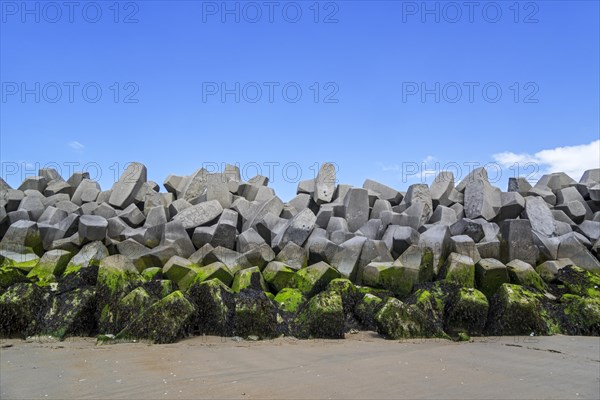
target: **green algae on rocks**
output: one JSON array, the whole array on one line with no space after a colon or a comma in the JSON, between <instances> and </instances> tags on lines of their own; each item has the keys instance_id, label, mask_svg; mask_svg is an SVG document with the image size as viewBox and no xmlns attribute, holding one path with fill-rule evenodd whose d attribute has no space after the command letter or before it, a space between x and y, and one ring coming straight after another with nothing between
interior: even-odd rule
<instances>
[{"instance_id":1,"label":"green algae on rocks","mask_svg":"<svg viewBox=\"0 0 600 400\"><path fill-rule=\"evenodd\" d=\"M187 325L195 311L194 305L187 300L181 291L175 291L161 300L156 302L140 315L132 321L120 332L116 336L117 340L145 339L157 343L172 343L186 334Z\"/></svg>"},{"instance_id":2,"label":"green algae on rocks","mask_svg":"<svg viewBox=\"0 0 600 400\"><path fill-rule=\"evenodd\" d=\"M388 298L375 317L378 332L386 336L387 338L396 340L400 339L446 337L445 333L435 326L427 317L423 312L413 305L408 305L397 299L393 298Z\"/></svg>"}]
</instances>

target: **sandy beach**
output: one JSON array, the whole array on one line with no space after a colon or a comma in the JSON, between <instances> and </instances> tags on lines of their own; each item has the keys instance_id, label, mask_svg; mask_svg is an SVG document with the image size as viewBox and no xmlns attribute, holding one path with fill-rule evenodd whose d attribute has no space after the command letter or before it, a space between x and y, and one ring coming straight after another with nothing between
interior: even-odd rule
<instances>
[{"instance_id":1,"label":"sandy beach","mask_svg":"<svg viewBox=\"0 0 600 400\"><path fill-rule=\"evenodd\" d=\"M518 399L551 398L596 399L600 397L600 338L567 336L482 338L460 343L438 340L387 341L370 332L346 335L346 340L299 340L287 338L256 342L214 337L193 337L175 344L151 345L144 343L125 343L97 346L94 338L74 338L59 342L38 339L22 340L2 340L1 345L1 399L59 399L64 398L161 399L224 398L251 399L274 398L307 399L333 398L344 399L424 398L463 399Z\"/></svg>"}]
</instances>

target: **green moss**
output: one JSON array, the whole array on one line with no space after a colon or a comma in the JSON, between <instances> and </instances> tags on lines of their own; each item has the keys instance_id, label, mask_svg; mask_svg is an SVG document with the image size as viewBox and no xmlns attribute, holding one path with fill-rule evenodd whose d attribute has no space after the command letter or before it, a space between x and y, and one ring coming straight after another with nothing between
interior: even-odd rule
<instances>
[{"instance_id":1,"label":"green moss","mask_svg":"<svg viewBox=\"0 0 600 400\"><path fill-rule=\"evenodd\" d=\"M291 286L292 286L300 290L305 296L310 297L324 290L331 280L341 277L340 273L336 270L323 262L315 264L297 271L293 278Z\"/></svg>"},{"instance_id":2,"label":"green moss","mask_svg":"<svg viewBox=\"0 0 600 400\"><path fill-rule=\"evenodd\" d=\"M422 252L421 263L419 271L419 282L427 282L432 280L434 276L434 256L433 251L429 248L424 248Z\"/></svg>"},{"instance_id":3,"label":"green moss","mask_svg":"<svg viewBox=\"0 0 600 400\"><path fill-rule=\"evenodd\" d=\"M181 291L175 291L161 300L153 304L142 314L134 320L116 336L116 339L147 339L157 343L172 343L185 334L187 326L195 311L194 305L187 300Z\"/></svg>"},{"instance_id":4,"label":"green moss","mask_svg":"<svg viewBox=\"0 0 600 400\"><path fill-rule=\"evenodd\" d=\"M357 303L354 310L354 313L362 325L364 327L369 330L375 330L376 327L374 319L376 314L383 302L383 300L376 296L372 294L365 294Z\"/></svg>"},{"instance_id":5,"label":"green moss","mask_svg":"<svg viewBox=\"0 0 600 400\"><path fill-rule=\"evenodd\" d=\"M503 264L494 262L489 262L485 259L483 259L476 265L475 272L475 276L476 286L487 298L491 298L502 284L510 282L507 269ZM483 266L487 266L487 268Z\"/></svg>"},{"instance_id":6,"label":"green moss","mask_svg":"<svg viewBox=\"0 0 600 400\"><path fill-rule=\"evenodd\" d=\"M388 290L399 296L405 296L411 293L414 284L418 282L419 270L415 268L411 268L399 265L394 265L390 263L379 263L375 262L368 265L364 268L362 278L363 284Z\"/></svg>"},{"instance_id":7,"label":"green moss","mask_svg":"<svg viewBox=\"0 0 600 400\"><path fill-rule=\"evenodd\" d=\"M458 336L458 341L470 341L471 338L470 337L467 333L463 332L459 332L457 336Z\"/></svg>"},{"instance_id":8,"label":"green moss","mask_svg":"<svg viewBox=\"0 0 600 400\"><path fill-rule=\"evenodd\" d=\"M92 334L95 327L95 292L94 288L87 287L60 294L52 299L51 305L46 311L43 318L43 326L41 330L41 335L57 337L62 340L69 335L78 335L87 336Z\"/></svg>"},{"instance_id":9,"label":"green moss","mask_svg":"<svg viewBox=\"0 0 600 400\"><path fill-rule=\"evenodd\" d=\"M451 282L453 282L467 288L475 288L475 269L473 265L458 263L452 266L454 267L448 269L445 279Z\"/></svg>"},{"instance_id":10,"label":"green moss","mask_svg":"<svg viewBox=\"0 0 600 400\"><path fill-rule=\"evenodd\" d=\"M371 294L380 298L381 299L385 299L389 297L393 297L393 293L387 290L383 289L374 288L367 286L357 286L358 293L359 297L367 294Z\"/></svg>"},{"instance_id":11,"label":"green moss","mask_svg":"<svg viewBox=\"0 0 600 400\"><path fill-rule=\"evenodd\" d=\"M445 313L445 322L444 326L447 333L456 335L462 332L466 332L470 335L480 335L482 334L486 324L489 306L486 296L478 290L469 288L461 288L450 303Z\"/></svg>"},{"instance_id":12,"label":"green moss","mask_svg":"<svg viewBox=\"0 0 600 400\"><path fill-rule=\"evenodd\" d=\"M557 277L558 280L563 283L569 293L594 298L600 299L600 276L576 266L568 266L559 270Z\"/></svg>"},{"instance_id":13,"label":"green moss","mask_svg":"<svg viewBox=\"0 0 600 400\"><path fill-rule=\"evenodd\" d=\"M63 278L72 275L76 275L81 269L85 269L91 267L97 267L103 259L109 257L109 253L105 246L99 241L89 243L82 247L80 251L70 260L63 274Z\"/></svg>"},{"instance_id":14,"label":"green moss","mask_svg":"<svg viewBox=\"0 0 600 400\"><path fill-rule=\"evenodd\" d=\"M340 295L333 291L324 291L314 296L303 309L297 319L298 331L300 336L304 336L308 335L317 338L343 338L345 329L345 319L342 299Z\"/></svg>"},{"instance_id":15,"label":"green moss","mask_svg":"<svg viewBox=\"0 0 600 400\"><path fill-rule=\"evenodd\" d=\"M297 289L289 288L284 288L275 296L274 300L278 305L281 310L292 313L296 313L302 305L306 302L306 298L303 296L302 292Z\"/></svg>"},{"instance_id":16,"label":"green moss","mask_svg":"<svg viewBox=\"0 0 600 400\"><path fill-rule=\"evenodd\" d=\"M209 280L214 279L218 279L226 285L231 287L233 280L233 276L232 274L226 265L220 262L215 262L206 266L199 268L195 276L194 281L200 283Z\"/></svg>"},{"instance_id":17,"label":"green moss","mask_svg":"<svg viewBox=\"0 0 600 400\"><path fill-rule=\"evenodd\" d=\"M13 285L20 282L29 282L29 279L19 270L13 268L9 266L4 266L0 268L0 293L8 288Z\"/></svg>"},{"instance_id":18,"label":"green moss","mask_svg":"<svg viewBox=\"0 0 600 400\"><path fill-rule=\"evenodd\" d=\"M423 312L413 305L408 305L395 298L388 298L375 317L378 332L391 339L423 338L432 337L440 337L447 338L447 336L432 323Z\"/></svg>"},{"instance_id":19,"label":"green moss","mask_svg":"<svg viewBox=\"0 0 600 400\"><path fill-rule=\"evenodd\" d=\"M24 272L28 273L37 265L39 261L39 257L32 257L31 259L20 261L14 261L11 266L15 269L18 269Z\"/></svg>"},{"instance_id":20,"label":"green moss","mask_svg":"<svg viewBox=\"0 0 600 400\"><path fill-rule=\"evenodd\" d=\"M135 318L142 314L147 308L151 306L154 300L143 287L139 287L134 289L120 300L115 307L114 325L114 332L119 332L130 322Z\"/></svg>"},{"instance_id":21,"label":"green moss","mask_svg":"<svg viewBox=\"0 0 600 400\"><path fill-rule=\"evenodd\" d=\"M97 289L97 309L100 316L98 323L98 328L101 333L114 333L119 331L123 327L115 325L118 321L113 313L118 313L118 305L121 298L134 289L143 285L146 281L132 264L127 264L122 256L111 256L116 258L103 260L98 270L96 287ZM107 306L110 312L106 314L105 306ZM104 318L102 315L104 310ZM120 263L125 262L125 264Z\"/></svg>"},{"instance_id":22,"label":"green moss","mask_svg":"<svg viewBox=\"0 0 600 400\"><path fill-rule=\"evenodd\" d=\"M188 260L177 256L173 256L163 268L162 273L169 279L177 283L192 271L197 270L199 267Z\"/></svg>"},{"instance_id":23,"label":"green moss","mask_svg":"<svg viewBox=\"0 0 600 400\"><path fill-rule=\"evenodd\" d=\"M77 273L83 266L82 265L74 264L70 263L66 268L63 274L63 277Z\"/></svg>"},{"instance_id":24,"label":"green moss","mask_svg":"<svg viewBox=\"0 0 600 400\"><path fill-rule=\"evenodd\" d=\"M196 279L198 273L200 268L199 267L197 268L190 268L186 274L182 277L177 280L178 281L173 280L176 284L180 291L186 291Z\"/></svg>"},{"instance_id":25,"label":"green moss","mask_svg":"<svg viewBox=\"0 0 600 400\"><path fill-rule=\"evenodd\" d=\"M532 268L531 270L523 271L508 270L509 276L511 283L517 284L523 286L527 286L538 290L543 292L547 289L546 285L544 281L538 273Z\"/></svg>"},{"instance_id":26,"label":"green moss","mask_svg":"<svg viewBox=\"0 0 600 400\"><path fill-rule=\"evenodd\" d=\"M162 277L162 269L158 267L150 267L152 268L147 268L142 271L141 274L145 279L149 281L155 279L161 279Z\"/></svg>"},{"instance_id":27,"label":"green moss","mask_svg":"<svg viewBox=\"0 0 600 400\"><path fill-rule=\"evenodd\" d=\"M139 286L145 282L144 278L138 273L133 271L117 268L99 268L98 275L97 285L106 290L109 297L119 297L120 299L119 293L129 292L131 288Z\"/></svg>"},{"instance_id":28,"label":"green moss","mask_svg":"<svg viewBox=\"0 0 600 400\"><path fill-rule=\"evenodd\" d=\"M187 293L191 301L196 307L196 312L192 321L192 325L195 331L201 334L228 336L233 335L233 316L235 308L234 295L230 288L224 284L217 278L201 282L194 282L189 288Z\"/></svg>"},{"instance_id":29,"label":"green moss","mask_svg":"<svg viewBox=\"0 0 600 400\"><path fill-rule=\"evenodd\" d=\"M240 270L235 274L232 286L232 290L237 293L244 289L249 289L260 290L265 292L269 290L268 289L266 284L258 267L253 267Z\"/></svg>"},{"instance_id":30,"label":"green moss","mask_svg":"<svg viewBox=\"0 0 600 400\"><path fill-rule=\"evenodd\" d=\"M290 284L295 274L294 270L290 268L284 263L275 261L268 264L262 272L265 281L276 293L283 289L290 286Z\"/></svg>"},{"instance_id":31,"label":"green moss","mask_svg":"<svg viewBox=\"0 0 600 400\"><path fill-rule=\"evenodd\" d=\"M262 291L251 289L244 289L234 297L235 305L234 330L235 334L242 337L257 336L262 339L275 337L277 324L277 310L271 301Z\"/></svg>"},{"instance_id":32,"label":"green moss","mask_svg":"<svg viewBox=\"0 0 600 400\"><path fill-rule=\"evenodd\" d=\"M164 298L165 297L175 291L175 289L174 285L172 281L165 279L163 279L158 281L160 286L160 289L157 294L160 299Z\"/></svg>"},{"instance_id":33,"label":"green moss","mask_svg":"<svg viewBox=\"0 0 600 400\"><path fill-rule=\"evenodd\" d=\"M362 298L362 302L364 302L366 304L380 304L382 300L382 299L374 295L369 293L370 294L365 294Z\"/></svg>"},{"instance_id":34,"label":"green moss","mask_svg":"<svg viewBox=\"0 0 600 400\"><path fill-rule=\"evenodd\" d=\"M44 307L48 298L48 294L34 284L28 283L16 283L7 290L0 298L0 337L6 337L14 335L18 335L24 337L31 335L37 332L39 328L41 320L40 312Z\"/></svg>"},{"instance_id":35,"label":"green moss","mask_svg":"<svg viewBox=\"0 0 600 400\"><path fill-rule=\"evenodd\" d=\"M488 329L490 334L497 335L528 335L532 332L539 335L547 335L551 333L555 324L550 319L550 317L543 303L543 295L535 293L522 286L511 284L503 284L491 303L489 314L489 324Z\"/></svg>"},{"instance_id":36,"label":"green moss","mask_svg":"<svg viewBox=\"0 0 600 400\"><path fill-rule=\"evenodd\" d=\"M29 278L33 280L37 285L42 287L49 286L53 283L57 281L56 276L47 270L37 270L33 269L27 276Z\"/></svg>"},{"instance_id":37,"label":"green moss","mask_svg":"<svg viewBox=\"0 0 600 400\"><path fill-rule=\"evenodd\" d=\"M358 291L354 284L349 280L345 278L336 278L331 281L326 288L327 291L331 291L336 293L340 295L342 299L345 314L349 315L354 309L359 297L358 295Z\"/></svg>"},{"instance_id":38,"label":"green moss","mask_svg":"<svg viewBox=\"0 0 600 400\"><path fill-rule=\"evenodd\" d=\"M418 295L417 301L415 305L424 312L433 316L435 321L441 320L443 316L444 306L444 299L439 296L434 295L433 293L427 290L423 290Z\"/></svg>"},{"instance_id":39,"label":"green moss","mask_svg":"<svg viewBox=\"0 0 600 400\"><path fill-rule=\"evenodd\" d=\"M413 304L418 309L423 312L434 325L440 329L443 327L445 306L448 298L450 294L456 292L460 286L456 285L450 285L445 282L447 281L439 281L434 283L428 283L419 288L414 293L407 301L408 303Z\"/></svg>"},{"instance_id":40,"label":"green moss","mask_svg":"<svg viewBox=\"0 0 600 400\"><path fill-rule=\"evenodd\" d=\"M570 294L566 294L561 297L560 302L563 308L564 319L561 321L563 330L565 333L573 335L592 335L596 336L600 335L600 299L596 298L587 298Z\"/></svg>"}]
</instances>

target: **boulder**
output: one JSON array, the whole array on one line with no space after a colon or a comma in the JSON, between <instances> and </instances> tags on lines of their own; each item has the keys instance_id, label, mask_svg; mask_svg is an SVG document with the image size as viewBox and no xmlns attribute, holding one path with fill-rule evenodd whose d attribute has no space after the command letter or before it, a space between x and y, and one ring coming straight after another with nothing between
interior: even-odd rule
<instances>
[{"instance_id":1,"label":"boulder","mask_svg":"<svg viewBox=\"0 0 600 400\"><path fill-rule=\"evenodd\" d=\"M425 314L413 305L408 305L397 299L393 298L388 298L381 307L375 317L375 321L378 332L393 340L416 338L444 337L444 333L439 329L435 327Z\"/></svg>"},{"instance_id":2,"label":"boulder","mask_svg":"<svg viewBox=\"0 0 600 400\"><path fill-rule=\"evenodd\" d=\"M235 308L234 295L232 291L219 279L211 279L201 282L197 281L192 284L187 292L191 302L195 305L196 311L192 320L192 324L194 328L198 333L211 335L230 336L233 334L233 316Z\"/></svg>"},{"instance_id":3,"label":"boulder","mask_svg":"<svg viewBox=\"0 0 600 400\"><path fill-rule=\"evenodd\" d=\"M510 177L508 183L508 192L518 192L519 194L524 195L532 188L531 184L528 182L526 178L522 177Z\"/></svg>"},{"instance_id":4,"label":"boulder","mask_svg":"<svg viewBox=\"0 0 600 400\"><path fill-rule=\"evenodd\" d=\"M419 240L419 247L432 249L434 257L434 271L437 273L440 267L443 263L450 252L450 247L451 243L450 238L450 230L447 226L443 226L433 226L421 234Z\"/></svg>"},{"instance_id":5,"label":"boulder","mask_svg":"<svg viewBox=\"0 0 600 400\"><path fill-rule=\"evenodd\" d=\"M131 204L124 209L124 210L119 213L119 217L131 227L135 228L139 227L143 225L145 221L145 216L135 204Z\"/></svg>"},{"instance_id":6,"label":"boulder","mask_svg":"<svg viewBox=\"0 0 600 400\"><path fill-rule=\"evenodd\" d=\"M0 242L0 249L22 253L34 253L41 256L43 253L43 245L38 226L35 222L22 220L14 223L10 226Z\"/></svg>"},{"instance_id":7,"label":"boulder","mask_svg":"<svg viewBox=\"0 0 600 400\"><path fill-rule=\"evenodd\" d=\"M295 271L291 268L282 262L274 261L270 262L262 272L262 275L265 281L271 289L272 293L277 293L286 288L290 286L291 282L294 277Z\"/></svg>"},{"instance_id":8,"label":"boulder","mask_svg":"<svg viewBox=\"0 0 600 400\"><path fill-rule=\"evenodd\" d=\"M212 200L188 207L177 213L172 220L181 223L185 230L192 229L209 223L215 220L223 212L223 208L217 200Z\"/></svg>"},{"instance_id":9,"label":"boulder","mask_svg":"<svg viewBox=\"0 0 600 400\"><path fill-rule=\"evenodd\" d=\"M46 336L52 336L62 340L69 336L93 336L96 323L95 315L96 307L95 289L92 287L83 287L65 293L61 293L52 298L52 302L43 315L40 330L40 334Z\"/></svg>"},{"instance_id":10,"label":"boulder","mask_svg":"<svg viewBox=\"0 0 600 400\"><path fill-rule=\"evenodd\" d=\"M444 325L446 332L452 335L458 335L461 333L465 333L470 336L477 336L482 335L487 320L489 305L487 298L483 293L478 290L471 288L460 288L448 307L445 313L445 321Z\"/></svg>"},{"instance_id":11,"label":"boulder","mask_svg":"<svg viewBox=\"0 0 600 400\"><path fill-rule=\"evenodd\" d=\"M511 283L536 289L545 292L546 286L540 276L531 265L523 261L516 259L506 264L510 281Z\"/></svg>"},{"instance_id":12,"label":"boulder","mask_svg":"<svg viewBox=\"0 0 600 400\"><path fill-rule=\"evenodd\" d=\"M451 251L454 253L465 255L473 259L476 264L481 258L478 250L475 243L472 238L466 235L460 235L456 236L451 236Z\"/></svg>"},{"instance_id":13,"label":"boulder","mask_svg":"<svg viewBox=\"0 0 600 400\"><path fill-rule=\"evenodd\" d=\"M194 279L198 271L199 267L187 259L177 256L172 256L164 266L162 270L163 275L178 285L181 291L187 289Z\"/></svg>"},{"instance_id":14,"label":"boulder","mask_svg":"<svg viewBox=\"0 0 600 400\"><path fill-rule=\"evenodd\" d=\"M339 294L332 291L325 291L312 297L298 318L304 334L298 336L308 336L316 338L326 338L339 339L344 338L345 326L345 319L342 298Z\"/></svg>"},{"instance_id":15,"label":"boulder","mask_svg":"<svg viewBox=\"0 0 600 400\"><path fill-rule=\"evenodd\" d=\"M464 206L465 216L470 219L483 218L488 221L489 221L495 218L501 206L501 193L499 189L494 187L485 180L476 180L467 184L464 194Z\"/></svg>"},{"instance_id":16,"label":"boulder","mask_svg":"<svg viewBox=\"0 0 600 400\"><path fill-rule=\"evenodd\" d=\"M542 302L543 295L531 292L526 287L505 283L500 286L496 295L490 304L488 323L486 329L489 335L528 335L532 334L539 335L547 335L553 333L557 333L557 325L550 317Z\"/></svg>"},{"instance_id":17,"label":"boulder","mask_svg":"<svg viewBox=\"0 0 600 400\"><path fill-rule=\"evenodd\" d=\"M530 221L532 229L546 236L553 236L556 231L556 224L550 209L545 201L539 197L526 197L525 211L524 211L526 218Z\"/></svg>"},{"instance_id":18,"label":"boulder","mask_svg":"<svg viewBox=\"0 0 600 400\"><path fill-rule=\"evenodd\" d=\"M277 309L265 293L259 290L249 289L245 289L235 296L234 334L242 337L257 336L261 339L267 339L276 336L277 318Z\"/></svg>"},{"instance_id":19,"label":"boulder","mask_svg":"<svg viewBox=\"0 0 600 400\"><path fill-rule=\"evenodd\" d=\"M525 208L525 200L523 196L519 193L515 191L511 192L501 193L501 206L498 215L498 220L514 219L518 218L521 214Z\"/></svg>"},{"instance_id":20,"label":"boulder","mask_svg":"<svg viewBox=\"0 0 600 400\"><path fill-rule=\"evenodd\" d=\"M102 333L118 333L122 326L116 326L118 310L118 303L122 297L137 287L141 286L145 281L133 264L129 259L122 255L113 255L102 259L99 264L96 288L98 324L98 330Z\"/></svg>"},{"instance_id":21,"label":"boulder","mask_svg":"<svg viewBox=\"0 0 600 400\"><path fill-rule=\"evenodd\" d=\"M558 247L557 258L568 258L576 265L584 269L597 274L600 274L600 262L586 247L582 242L581 238L578 238L575 233L570 233L559 237L559 243Z\"/></svg>"},{"instance_id":22,"label":"boulder","mask_svg":"<svg viewBox=\"0 0 600 400\"><path fill-rule=\"evenodd\" d=\"M432 197L429 188L426 184L414 184L408 187L404 201L411 209L411 207L416 211L415 205L420 205L419 210L415 215L419 218L418 225L420 226L428 222L433 213L433 208Z\"/></svg>"},{"instance_id":23,"label":"boulder","mask_svg":"<svg viewBox=\"0 0 600 400\"><path fill-rule=\"evenodd\" d=\"M570 259L566 258L567 259L550 260L546 261L539 265L535 269L536 271L545 282L550 283L554 283L556 280L559 271L563 268L573 265L573 263Z\"/></svg>"},{"instance_id":24,"label":"boulder","mask_svg":"<svg viewBox=\"0 0 600 400\"><path fill-rule=\"evenodd\" d=\"M535 264L539 256L539 251L537 246L535 245L532 233L532 227L529 220L521 219L510 219L504 221L501 226L500 259L506 263L517 259L533 265Z\"/></svg>"},{"instance_id":25,"label":"boulder","mask_svg":"<svg viewBox=\"0 0 600 400\"><path fill-rule=\"evenodd\" d=\"M454 282L466 288L475 288L475 265L473 260L467 256L455 253L451 253L446 262L444 267L445 273L445 278L447 281Z\"/></svg>"},{"instance_id":26,"label":"boulder","mask_svg":"<svg viewBox=\"0 0 600 400\"><path fill-rule=\"evenodd\" d=\"M388 290L399 296L405 296L411 293L414 284L418 283L419 273L419 268L412 266L404 266L398 261L393 263L385 262L372 262L364 268L362 275L362 283L369 286Z\"/></svg>"},{"instance_id":27,"label":"boulder","mask_svg":"<svg viewBox=\"0 0 600 400\"><path fill-rule=\"evenodd\" d=\"M369 330L376 330L375 317L379 309L383 303L382 299L372 294L366 293L361 299L357 301L354 312L357 318L364 327Z\"/></svg>"},{"instance_id":28,"label":"boulder","mask_svg":"<svg viewBox=\"0 0 600 400\"><path fill-rule=\"evenodd\" d=\"M41 319L39 315L39 311L44 308L49 296L40 288L34 284L21 282L23 283L16 283L0 296L0 337L9 337L17 335L24 338L37 332L41 323Z\"/></svg>"},{"instance_id":29,"label":"boulder","mask_svg":"<svg viewBox=\"0 0 600 400\"><path fill-rule=\"evenodd\" d=\"M382 239L388 248L392 253L393 256L397 257L405 251L409 247L412 245L418 245L420 236L418 232L412 228L407 226L403 226L389 225Z\"/></svg>"},{"instance_id":30,"label":"boulder","mask_svg":"<svg viewBox=\"0 0 600 400\"><path fill-rule=\"evenodd\" d=\"M234 278L232 274L226 265L220 262L215 262L203 267L193 269L195 273L194 279L192 284L197 282L199 283L213 279L217 279L227 286L231 286L234 280Z\"/></svg>"},{"instance_id":31,"label":"boulder","mask_svg":"<svg viewBox=\"0 0 600 400\"><path fill-rule=\"evenodd\" d=\"M576 335L585 335L596 336L600 335L600 299L596 298L583 297L570 294L565 294L559 299L562 307L562 312L565 318L560 325L565 334Z\"/></svg>"},{"instance_id":32,"label":"boulder","mask_svg":"<svg viewBox=\"0 0 600 400\"><path fill-rule=\"evenodd\" d=\"M331 265L338 270L341 275L355 281L358 273L358 264L363 246L367 240L365 237L358 236L345 241L340 245L338 250L331 260Z\"/></svg>"},{"instance_id":33,"label":"boulder","mask_svg":"<svg viewBox=\"0 0 600 400\"><path fill-rule=\"evenodd\" d=\"M109 200L109 204L117 208L124 209L133 203L135 196L147 179L147 169L142 163L132 162L127 167L119 179L113 186Z\"/></svg>"},{"instance_id":34,"label":"boulder","mask_svg":"<svg viewBox=\"0 0 600 400\"><path fill-rule=\"evenodd\" d=\"M79 238L82 243L97 241L103 241L106 237L108 230L108 221L104 218L100 216L92 215L84 215L79 218L79 225L78 232Z\"/></svg>"},{"instance_id":35,"label":"boulder","mask_svg":"<svg viewBox=\"0 0 600 400\"><path fill-rule=\"evenodd\" d=\"M489 258L485 258L478 261L475 266L475 277L476 287L485 294L488 299L492 297L501 285L505 283L510 283L509 279L507 267L501 262L497 260Z\"/></svg>"},{"instance_id":36,"label":"boulder","mask_svg":"<svg viewBox=\"0 0 600 400\"><path fill-rule=\"evenodd\" d=\"M284 312L291 313L297 313L300 309L307 301L302 292L297 289L291 288L284 288L278 292L273 301L278 305L279 310Z\"/></svg>"},{"instance_id":37,"label":"boulder","mask_svg":"<svg viewBox=\"0 0 600 400\"><path fill-rule=\"evenodd\" d=\"M341 277L340 273L325 262L320 262L318 263L307 267L297 271L291 282L291 286L300 290L305 296L309 298L325 289L331 280Z\"/></svg>"},{"instance_id":38,"label":"boulder","mask_svg":"<svg viewBox=\"0 0 600 400\"><path fill-rule=\"evenodd\" d=\"M181 291L175 291L152 305L143 313L128 324L116 337L118 339L144 339L149 340L154 343L170 343L174 342L185 334L188 325L195 311L194 305L187 300Z\"/></svg>"},{"instance_id":39,"label":"boulder","mask_svg":"<svg viewBox=\"0 0 600 400\"><path fill-rule=\"evenodd\" d=\"M431 281L434 277L434 265L433 267L434 258L433 251L428 248L421 248L415 245L411 245L396 261L409 268L415 269L415 268L419 270L418 281L420 283Z\"/></svg>"},{"instance_id":40,"label":"boulder","mask_svg":"<svg viewBox=\"0 0 600 400\"><path fill-rule=\"evenodd\" d=\"M72 257L70 252L63 250L52 250L45 253L40 259L36 266L29 272L28 277L31 278L35 278L41 283L47 283L56 281L56 279L62 275Z\"/></svg>"},{"instance_id":41,"label":"boulder","mask_svg":"<svg viewBox=\"0 0 600 400\"><path fill-rule=\"evenodd\" d=\"M322 164L314 181L314 186L313 199L317 204L330 203L334 194L336 183L336 168L334 164L328 163Z\"/></svg>"},{"instance_id":42,"label":"boulder","mask_svg":"<svg viewBox=\"0 0 600 400\"><path fill-rule=\"evenodd\" d=\"M558 270L556 277L557 280L565 285L569 293L581 296L600 299L600 276L573 265L569 265Z\"/></svg>"},{"instance_id":43,"label":"boulder","mask_svg":"<svg viewBox=\"0 0 600 400\"><path fill-rule=\"evenodd\" d=\"M250 289L262 291L267 292L268 290L267 286L264 280L260 270L258 267L250 267L252 268L241 269L235 273L233 282L232 289L236 294L245 289Z\"/></svg>"},{"instance_id":44,"label":"boulder","mask_svg":"<svg viewBox=\"0 0 600 400\"><path fill-rule=\"evenodd\" d=\"M368 192L366 189L352 188L347 193L344 198L344 205L343 216L347 221L350 232L355 232L367 222L369 218L369 203Z\"/></svg>"},{"instance_id":45,"label":"boulder","mask_svg":"<svg viewBox=\"0 0 600 400\"><path fill-rule=\"evenodd\" d=\"M553 191L557 191L564 188L577 183L576 181L563 172L557 172L543 175L538 181L535 186L537 187L541 186L545 186L549 188Z\"/></svg>"},{"instance_id":46,"label":"boulder","mask_svg":"<svg viewBox=\"0 0 600 400\"><path fill-rule=\"evenodd\" d=\"M191 240L185 229L185 226L179 221L172 221L164 225L164 232L159 246L165 246L173 248L180 257L189 257L196 251Z\"/></svg>"},{"instance_id":47,"label":"boulder","mask_svg":"<svg viewBox=\"0 0 600 400\"><path fill-rule=\"evenodd\" d=\"M387 202L393 206L398 204L402 201L403 197L402 193L390 187L378 182L368 179L363 183L363 188L375 192L379 194L379 199Z\"/></svg>"},{"instance_id":48,"label":"boulder","mask_svg":"<svg viewBox=\"0 0 600 400\"><path fill-rule=\"evenodd\" d=\"M315 214L309 209L305 209L294 216L280 232L275 237L272 242L272 246L276 252L279 252L287 243L292 242L300 246L302 246L313 230L316 220Z\"/></svg>"},{"instance_id":49,"label":"boulder","mask_svg":"<svg viewBox=\"0 0 600 400\"><path fill-rule=\"evenodd\" d=\"M453 203L450 199L451 194L454 189L454 174L450 171L441 171L436 177L432 183L430 187L430 191L432 199L432 204L434 208L436 208L441 205L442 206L449 206Z\"/></svg>"},{"instance_id":50,"label":"boulder","mask_svg":"<svg viewBox=\"0 0 600 400\"><path fill-rule=\"evenodd\" d=\"M79 252L72 257L64 272L64 276L71 274L74 274L83 268L87 268L91 266L98 266L101 260L109 256L108 250L101 241L94 241L83 246Z\"/></svg>"}]
</instances>

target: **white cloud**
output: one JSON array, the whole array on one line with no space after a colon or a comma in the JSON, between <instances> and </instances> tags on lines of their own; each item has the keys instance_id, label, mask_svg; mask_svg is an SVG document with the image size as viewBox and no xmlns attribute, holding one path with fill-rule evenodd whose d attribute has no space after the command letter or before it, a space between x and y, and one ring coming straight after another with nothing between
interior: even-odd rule
<instances>
[{"instance_id":1,"label":"white cloud","mask_svg":"<svg viewBox=\"0 0 600 400\"><path fill-rule=\"evenodd\" d=\"M68 143L68 146L72 149L78 152L80 152L84 150L85 146L81 143L77 141L72 141Z\"/></svg>"},{"instance_id":2,"label":"white cloud","mask_svg":"<svg viewBox=\"0 0 600 400\"><path fill-rule=\"evenodd\" d=\"M494 160L500 164L504 168L513 168L518 167L519 169L528 168L530 173L533 165L537 166L536 178L546 173L559 172L564 172L576 180L579 180L585 170L597 168L600 168L600 140L596 140L588 144L559 147L552 149L542 150L534 154L506 152L498 153L493 155Z\"/></svg>"}]
</instances>

